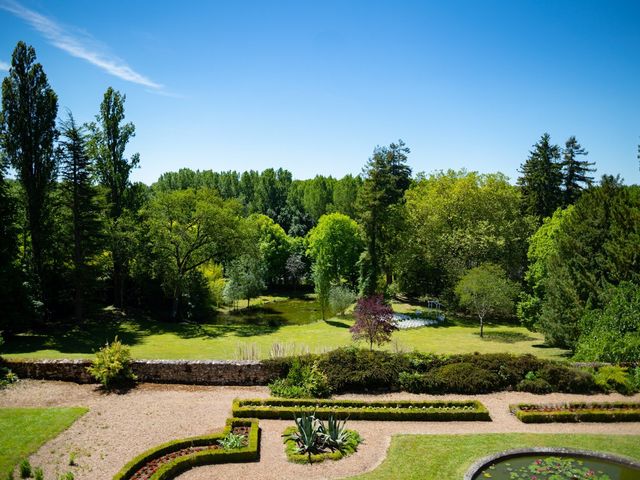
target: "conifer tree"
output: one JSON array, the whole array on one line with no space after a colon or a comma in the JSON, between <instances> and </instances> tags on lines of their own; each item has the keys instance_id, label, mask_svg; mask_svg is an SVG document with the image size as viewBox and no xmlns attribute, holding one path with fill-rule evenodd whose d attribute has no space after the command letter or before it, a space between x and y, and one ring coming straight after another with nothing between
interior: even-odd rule
<instances>
[{"instance_id":1,"label":"conifer tree","mask_svg":"<svg viewBox=\"0 0 640 480\"><path fill-rule=\"evenodd\" d=\"M81 321L84 311L85 298L87 287L91 280L90 269L88 263L90 256L95 252L97 240L100 234L99 208L94 187L92 183L92 164L87 152L86 134L83 128L77 125L70 112L67 119L62 125L62 159L61 168L62 178L63 200L71 215L69 238L69 243L72 247L71 260L73 267L74 301L75 318Z\"/></svg>"},{"instance_id":2,"label":"conifer tree","mask_svg":"<svg viewBox=\"0 0 640 480\"><path fill-rule=\"evenodd\" d=\"M562 164L564 205L567 206L575 203L579 197L583 189L592 185L593 177L588 174L596 170L591 168L595 163L589 162L585 160L580 160L578 156L585 156L589 154L578 142L575 136L571 136L566 142L563 151L563 160Z\"/></svg>"},{"instance_id":3,"label":"conifer tree","mask_svg":"<svg viewBox=\"0 0 640 480\"><path fill-rule=\"evenodd\" d=\"M406 163L410 149L406 147L404 141L400 140L386 147L377 147L364 169L364 183L358 194L358 200L361 222L364 228L366 236L367 250L361 259L362 272L360 280L362 294L367 295L377 294L377 284L379 275L385 272L387 286L391 281L391 266L389 260L392 242L397 239L398 232L395 227L400 216L397 207L404 203L404 194L411 182L411 169Z\"/></svg>"},{"instance_id":4,"label":"conifer tree","mask_svg":"<svg viewBox=\"0 0 640 480\"><path fill-rule=\"evenodd\" d=\"M528 159L521 167L520 171L522 175L518 180L518 185L522 188L523 209L525 213L536 216L540 219L551 216L556 209L563 204L561 185L563 181L562 170L562 165L559 161L560 155L560 147L551 144L550 134L545 133L533 147Z\"/></svg>"}]
</instances>

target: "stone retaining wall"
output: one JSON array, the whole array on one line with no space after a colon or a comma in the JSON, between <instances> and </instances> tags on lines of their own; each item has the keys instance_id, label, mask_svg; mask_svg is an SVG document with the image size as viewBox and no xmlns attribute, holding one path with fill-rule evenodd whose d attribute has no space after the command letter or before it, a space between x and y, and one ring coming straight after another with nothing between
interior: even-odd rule
<instances>
[{"instance_id":1,"label":"stone retaining wall","mask_svg":"<svg viewBox=\"0 0 640 480\"><path fill-rule=\"evenodd\" d=\"M175 360L134 360L131 365L133 371L140 382L216 385L265 385L278 376L278 369L258 361L197 361ZM86 369L92 362L88 360L70 360L66 359L48 360L9 360L3 359L2 364L13 371L20 378L26 378L70 381L80 383L94 383L95 381L89 374Z\"/></svg>"}]
</instances>

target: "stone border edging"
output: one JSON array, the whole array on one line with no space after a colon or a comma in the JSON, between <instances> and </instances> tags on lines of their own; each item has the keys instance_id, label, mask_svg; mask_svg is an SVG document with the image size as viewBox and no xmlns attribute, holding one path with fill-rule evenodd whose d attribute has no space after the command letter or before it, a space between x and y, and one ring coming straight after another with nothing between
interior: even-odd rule
<instances>
[{"instance_id":1,"label":"stone border edging","mask_svg":"<svg viewBox=\"0 0 640 480\"><path fill-rule=\"evenodd\" d=\"M552 454L560 456L567 456L590 457L622 464L640 470L640 462L634 460L630 458L604 452L558 447L531 447L525 448L512 449L489 455L473 463L464 475L463 480L474 480L475 475L482 469L499 459L507 459L526 455L539 453Z\"/></svg>"}]
</instances>

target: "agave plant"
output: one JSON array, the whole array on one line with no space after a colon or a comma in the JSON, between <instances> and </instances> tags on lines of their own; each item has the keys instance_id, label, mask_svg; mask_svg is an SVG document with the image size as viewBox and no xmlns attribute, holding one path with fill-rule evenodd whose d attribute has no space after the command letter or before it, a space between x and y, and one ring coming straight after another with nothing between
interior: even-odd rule
<instances>
[{"instance_id":1,"label":"agave plant","mask_svg":"<svg viewBox=\"0 0 640 480\"><path fill-rule=\"evenodd\" d=\"M311 455L322 451L325 447L326 437L323 424L316 418L315 413L307 413L303 412L295 416L296 431L284 437L295 441L297 445L296 453L307 454L309 459L309 463L311 463Z\"/></svg>"},{"instance_id":2,"label":"agave plant","mask_svg":"<svg viewBox=\"0 0 640 480\"><path fill-rule=\"evenodd\" d=\"M321 429L325 441L325 445L333 451L338 450L342 451L343 447L350 438L350 434L346 429L346 420L341 422L332 415L329 415L326 425L321 422Z\"/></svg>"}]
</instances>

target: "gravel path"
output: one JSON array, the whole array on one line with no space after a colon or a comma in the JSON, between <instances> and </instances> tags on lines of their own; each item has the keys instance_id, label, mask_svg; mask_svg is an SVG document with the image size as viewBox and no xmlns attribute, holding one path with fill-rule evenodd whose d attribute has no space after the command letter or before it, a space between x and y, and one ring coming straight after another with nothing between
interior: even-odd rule
<instances>
[{"instance_id":1,"label":"gravel path","mask_svg":"<svg viewBox=\"0 0 640 480\"><path fill-rule=\"evenodd\" d=\"M0 407L86 406L91 410L67 430L41 447L30 459L33 466L43 466L47 479L72 470L77 480L108 480L134 456L154 446L170 440L219 431L230 414L232 398L268 397L268 390L263 387L216 387L144 384L124 395L105 395L96 390L94 386L60 382L25 380L0 392ZM553 424L527 425L520 422L508 412L508 404L520 402L539 402L640 400L640 394L630 397L618 395L597 395L591 396L560 394L540 395L512 392L473 396L484 403L490 411L493 422L385 422L351 421L348 426L358 431L366 439L356 454L338 462L326 462L313 466L292 464L286 461L280 435L293 422L260 420L262 430L261 461L257 463L219 465L194 469L180 476L180 480L208 480L214 478L272 480L298 479L302 476L307 480L342 478L372 470L384 460L392 435L402 433L414 434L495 433L511 432L554 433L640 434L640 423L606 424ZM457 395L436 396L395 393L384 395L349 395L348 398L379 400L392 399L468 399L473 397ZM69 454L75 452L76 467L68 467Z\"/></svg>"}]
</instances>

